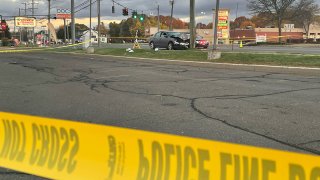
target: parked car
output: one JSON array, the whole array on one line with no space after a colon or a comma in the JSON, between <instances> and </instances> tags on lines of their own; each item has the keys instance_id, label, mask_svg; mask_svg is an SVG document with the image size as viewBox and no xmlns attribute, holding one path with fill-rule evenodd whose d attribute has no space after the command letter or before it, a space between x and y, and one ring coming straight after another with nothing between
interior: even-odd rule
<instances>
[{"instance_id":1,"label":"parked car","mask_svg":"<svg viewBox=\"0 0 320 180\"><path fill-rule=\"evenodd\" d=\"M200 36L197 36L196 38L195 47L198 48L202 48L207 49L209 46L209 41L208 41L202 38L204 37Z\"/></svg>"},{"instance_id":2,"label":"parked car","mask_svg":"<svg viewBox=\"0 0 320 180\"><path fill-rule=\"evenodd\" d=\"M151 49L160 48L165 48L169 50L178 49L187 49L189 45L189 44L187 41L187 37L185 33L176 32L168 31L159 31L159 32L154 35L154 36L150 38L149 45Z\"/></svg>"},{"instance_id":3,"label":"parked car","mask_svg":"<svg viewBox=\"0 0 320 180\"><path fill-rule=\"evenodd\" d=\"M207 49L209 46L209 41L208 41L202 38L204 37L197 35L195 41L195 47L198 48L202 48ZM186 33L187 38L187 42L190 43L190 33Z\"/></svg>"}]
</instances>

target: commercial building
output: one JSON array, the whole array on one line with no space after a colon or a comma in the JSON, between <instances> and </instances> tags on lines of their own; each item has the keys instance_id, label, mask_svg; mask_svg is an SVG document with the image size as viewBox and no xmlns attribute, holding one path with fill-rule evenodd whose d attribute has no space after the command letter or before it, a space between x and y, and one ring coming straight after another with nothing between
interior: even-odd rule
<instances>
[{"instance_id":1,"label":"commercial building","mask_svg":"<svg viewBox=\"0 0 320 180\"><path fill-rule=\"evenodd\" d=\"M259 42L279 42L279 32L278 28L253 28L251 29L233 29L229 30L230 38L231 39L219 38L219 44L227 44L231 41L236 41ZM298 28L288 29L282 28L282 32L281 39L284 42L303 42L309 39L308 42L317 41L315 40L320 39L320 25L312 25L311 24L308 35L303 28ZM205 39L212 43L213 39L213 29L197 29L196 31L197 35L201 36ZM146 36L151 36L158 31L156 27L150 27L146 32ZM174 29L174 31L179 32L189 32L189 29Z\"/></svg>"}]
</instances>

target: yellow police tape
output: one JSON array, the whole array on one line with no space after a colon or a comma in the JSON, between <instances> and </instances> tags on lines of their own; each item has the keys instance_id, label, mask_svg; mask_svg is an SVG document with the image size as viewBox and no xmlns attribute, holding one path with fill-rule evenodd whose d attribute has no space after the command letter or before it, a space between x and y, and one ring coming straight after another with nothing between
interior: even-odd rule
<instances>
[{"instance_id":1,"label":"yellow police tape","mask_svg":"<svg viewBox=\"0 0 320 180\"><path fill-rule=\"evenodd\" d=\"M131 179L144 180L150 179L199 180L300 180L320 180L320 157L316 156L293 153L233 144L155 133L136 130L53 119L37 117L0 112L0 165L3 167L52 179L79 180L127 180Z\"/></svg>"},{"instance_id":2,"label":"yellow police tape","mask_svg":"<svg viewBox=\"0 0 320 180\"><path fill-rule=\"evenodd\" d=\"M4 50L0 50L0 53L15 53L28 52L39 51L48 50L59 49L71 47L82 45L82 44L90 42L90 41L91 40L75 44L68 45L55 47L51 47L37 48L30 48L20 49Z\"/></svg>"}]
</instances>

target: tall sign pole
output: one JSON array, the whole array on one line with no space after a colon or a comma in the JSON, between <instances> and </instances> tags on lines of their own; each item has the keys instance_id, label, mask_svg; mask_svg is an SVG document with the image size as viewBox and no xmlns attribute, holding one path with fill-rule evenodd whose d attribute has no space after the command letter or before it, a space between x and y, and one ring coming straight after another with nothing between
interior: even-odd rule
<instances>
[{"instance_id":1,"label":"tall sign pole","mask_svg":"<svg viewBox=\"0 0 320 180\"><path fill-rule=\"evenodd\" d=\"M190 23L189 27L190 31L190 48L195 48L195 33L196 35L195 28L195 0L190 0Z\"/></svg>"},{"instance_id":2,"label":"tall sign pole","mask_svg":"<svg viewBox=\"0 0 320 180\"><path fill-rule=\"evenodd\" d=\"M98 47L102 46L101 45L101 39L100 41L101 33L101 27L100 29L101 21L101 15L100 2L102 1L98 0L97 0L97 4L98 14Z\"/></svg>"},{"instance_id":3,"label":"tall sign pole","mask_svg":"<svg viewBox=\"0 0 320 180\"><path fill-rule=\"evenodd\" d=\"M35 33L35 28L32 28L32 41L34 44L35 41L35 37L34 39ZM34 4L35 4L34 0L32 0L32 17L34 17Z\"/></svg>"},{"instance_id":4,"label":"tall sign pole","mask_svg":"<svg viewBox=\"0 0 320 180\"><path fill-rule=\"evenodd\" d=\"M72 44L75 44L75 4L74 0L71 0L71 32Z\"/></svg>"},{"instance_id":5,"label":"tall sign pole","mask_svg":"<svg viewBox=\"0 0 320 180\"><path fill-rule=\"evenodd\" d=\"M214 37L213 50L216 50L217 48L218 36L217 31L218 33L218 22L219 14L220 4L220 0L216 0L216 4L215 15L215 19L214 23L215 21L214 28Z\"/></svg>"}]
</instances>

